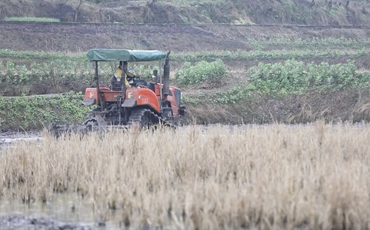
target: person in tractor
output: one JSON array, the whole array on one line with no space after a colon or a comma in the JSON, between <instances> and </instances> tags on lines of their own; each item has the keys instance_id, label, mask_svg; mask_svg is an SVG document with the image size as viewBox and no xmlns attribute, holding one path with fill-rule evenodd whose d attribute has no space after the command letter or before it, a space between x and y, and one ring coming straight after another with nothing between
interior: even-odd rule
<instances>
[{"instance_id":1,"label":"person in tractor","mask_svg":"<svg viewBox=\"0 0 370 230\"><path fill-rule=\"evenodd\" d=\"M111 81L112 86L112 90L116 90L118 91L122 89L122 82L123 82L121 78L122 78L122 72L126 73L125 74L124 78L124 82L126 86L126 88L130 88L131 87L129 83L127 78L130 77L134 77L134 75L128 71L127 66L127 61L121 61L113 77L112 78L112 83Z\"/></svg>"}]
</instances>

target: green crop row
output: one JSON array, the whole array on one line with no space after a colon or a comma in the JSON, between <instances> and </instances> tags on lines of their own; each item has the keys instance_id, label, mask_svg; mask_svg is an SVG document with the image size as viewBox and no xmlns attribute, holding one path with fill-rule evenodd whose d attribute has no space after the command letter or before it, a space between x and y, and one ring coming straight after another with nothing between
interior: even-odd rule
<instances>
[{"instance_id":1,"label":"green crop row","mask_svg":"<svg viewBox=\"0 0 370 230\"><path fill-rule=\"evenodd\" d=\"M67 88L78 91L93 84L94 68L94 64L87 61L75 61L67 59L57 59L47 62L34 62L28 66L24 64L18 64L8 61L5 66L0 65L0 81L2 84L2 88L0 91L3 95L19 95L23 93L27 94L36 90L37 93L58 93L63 92L63 89ZM178 80L183 84L192 84L201 82L207 79L219 78L225 76L226 72L226 67L222 61L218 60L210 63L203 61L193 66L189 63L185 63L183 67L176 71ZM99 66L100 83L109 85L111 77L115 70L115 66L102 62ZM154 69L158 70L158 66L149 64L139 65L134 64L130 66L135 74L144 78L148 78ZM27 86L37 86L39 89L27 89Z\"/></svg>"},{"instance_id":2,"label":"green crop row","mask_svg":"<svg viewBox=\"0 0 370 230\"><path fill-rule=\"evenodd\" d=\"M41 129L48 126L50 124L56 122L81 123L85 119L86 115L91 108L87 107L82 104L82 95L79 93L70 92L62 95L50 97L42 96L34 96L28 97L24 96L18 97L0 97L0 131L13 130L20 130Z\"/></svg>"},{"instance_id":3,"label":"green crop row","mask_svg":"<svg viewBox=\"0 0 370 230\"><path fill-rule=\"evenodd\" d=\"M75 62L72 60L66 59L68 60L56 60L48 62L34 62L28 67L25 65L17 65L13 62L7 62L6 66L2 69L0 65L0 76L3 82L20 85L29 83L29 81L37 80L41 81L46 78L53 78L57 77L64 78L85 78L86 75L91 76L93 68L88 62Z\"/></svg>"},{"instance_id":4,"label":"green crop row","mask_svg":"<svg viewBox=\"0 0 370 230\"><path fill-rule=\"evenodd\" d=\"M68 59L56 59L48 62L34 62L30 65L22 64L15 64L14 62L8 61L5 66L0 65L0 80L2 87L0 90L0 95L5 95L12 96L19 95L23 93L28 95L35 93L40 94L65 92L67 90L72 90L79 91L94 84L95 64L87 61L76 61ZM99 69L100 83L105 84L109 84L112 76L116 68L113 63L99 63ZM134 73L144 78L148 78L153 70L158 68L156 65L144 64L142 65L131 65L129 69L133 68Z\"/></svg>"},{"instance_id":5,"label":"green crop row","mask_svg":"<svg viewBox=\"0 0 370 230\"><path fill-rule=\"evenodd\" d=\"M184 63L184 64L176 73L176 79L182 84L186 85L190 85L200 83L207 80L212 80L222 78L227 75L226 74L226 67L224 63L220 60L215 60L217 61L211 62L202 61L194 65L188 62Z\"/></svg>"},{"instance_id":6,"label":"green crop row","mask_svg":"<svg viewBox=\"0 0 370 230\"><path fill-rule=\"evenodd\" d=\"M259 65L249 69L251 82L258 91L268 93L275 93L284 95L287 94L302 94L312 90L332 92L345 89L356 88L368 88L370 85L370 75L366 73L356 73L356 66L354 62L349 62L342 64L329 65L326 61L319 64L315 64L311 63L307 64L301 61L292 60L288 60L282 63L268 64L259 63Z\"/></svg>"},{"instance_id":7,"label":"green crop row","mask_svg":"<svg viewBox=\"0 0 370 230\"><path fill-rule=\"evenodd\" d=\"M16 51L8 49L0 49L0 58L12 59L33 60L50 60L59 59L80 60L85 60L87 59L85 54L77 53L71 54L59 52L54 52L34 51Z\"/></svg>"},{"instance_id":8,"label":"green crop row","mask_svg":"<svg viewBox=\"0 0 370 230\"><path fill-rule=\"evenodd\" d=\"M360 73L356 72L356 65L352 62L331 65L325 62L318 64L311 63L307 64L303 62L291 59L287 61L273 64L267 64L261 63L257 66L253 67L249 69L249 82L244 86L235 87L223 92L218 93L210 102L225 104L234 103L247 98L255 94L263 94L271 96L301 95L310 92L334 92L342 90L359 89L369 89L370 85L370 73ZM201 100L190 99L190 101L196 102Z\"/></svg>"},{"instance_id":9,"label":"green crop row","mask_svg":"<svg viewBox=\"0 0 370 230\"><path fill-rule=\"evenodd\" d=\"M5 21L13 21L30 22L60 22L60 19L54 18L37 17L8 17L3 20Z\"/></svg>"},{"instance_id":10,"label":"green crop row","mask_svg":"<svg viewBox=\"0 0 370 230\"><path fill-rule=\"evenodd\" d=\"M93 86L94 64L85 59L73 59L78 57L72 55L72 59L64 58L52 59L48 61L41 61L23 64L10 61L4 61L0 62L0 80L2 87L0 91L0 95L15 95L41 93L56 93L65 92L69 90L82 91L84 88ZM255 61L262 60L274 60L297 59L301 60L308 59L316 59L339 58L343 57L354 60L361 57L369 55L370 48L352 51L340 50L312 51L308 50L283 50L263 51L259 50L255 51L244 51L240 50L235 52L226 51L185 54L174 54L173 58L178 64L185 62L184 66L178 69L172 68L181 84L196 84L214 76L221 76L225 75L226 69L224 64L219 61L211 62L219 59L224 60L243 60L247 61L251 60ZM99 69L100 81L104 84L109 84L111 77L115 70L117 63L99 63ZM132 64L130 67L136 75L147 78L154 69L158 69L157 64L149 65ZM198 60L203 60L194 66L189 63L197 63ZM47 53L40 53L46 57ZM211 61L209 63L204 60Z\"/></svg>"},{"instance_id":11,"label":"green crop row","mask_svg":"<svg viewBox=\"0 0 370 230\"><path fill-rule=\"evenodd\" d=\"M33 62L29 65L23 64L17 64L11 61L7 61L5 66L0 65L0 79L2 82L6 82L14 84L26 84L32 81L38 80L41 81L47 78L68 78L73 79L77 78L79 79L92 78L95 73L95 64L86 60L77 61L70 59L57 59L47 62ZM158 69L157 66L148 64L138 65L132 64L134 65L130 65L129 70L135 72L135 74L146 77L150 75L150 70ZM106 76L110 79L116 68L116 63L109 63L101 62L99 65L99 75Z\"/></svg>"},{"instance_id":12,"label":"green crop row","mask_svg":"<svg viewBox=\"0 0 370 230\"><path fill-rule=\"evenodd\" d=\"M0 65L0 74L2 78L6 78L6 81L13 81L13 83L19 83L26 82L35 76L40 78L56 76L57 75L66 78L79 78L86 74L90 76L93 74L93 65L87 61L87 59L77 55L72 55L64 56L59 53L47 53L39 52L33 53L25 52L21 55L27 59L32 59L32 55L38 56L50 61L35 61L30 64L16 64L11 61L3 61ZM241 50L234 52L230 51L210 52L186 53L172 54L174 61L196 62L200 60L215 60L219 59L224 60L265 60L296 59L315 59L334 58L345 57L354 59L369 55L370 48L354 50L333 50L329 49L324 51L300 50L281 50L263 51L259 50L253 51L245 51ZM113 66L106 63L100 66L100 74L112 74L114 70ZM16 59L17 52L10 51L9 55L2 55L11 58ZM137 67L133 66L134 70ZM144 71L141 68L140 72Z\"/></svg>"},{"instance_id":13,"label":"green crop row","mask_svg":"<svg viewBox=\"0 0 370 230\"><path fill-rule=\"evenodd\" d=\"M22 65L17 65L11 61L7 62L5 67L0 65L0 80L2 87L0 90L0 95L16 96L23 94L29 95L32 94L42 94L66 92L66 91L73 90L79 91L84 86L89 86L92 84L93 76L92 68L88 62L75 62L71 60L55 60L47 62L33 62L30 66Z\"/></svg>"},{"instance_id":14,"label":"green crop row","mask_svg":"<svg viewBox=\"0 0 370 230\"><path fill-rule=\"evenodd\" d=\"M250 51L239 50L235 52L231 51L209 52L202 52L194 53L173 55L175 60L179 60L183 61L194 62L201 60L214 60L218 59L227 60L238 60L243 61L254 60L269 60L292 59L315 59L334 58L345 57L353 59L369 55L370 49L368 48L364 48L360 49L356 49L346 50L341 49L313 50L308 49L304 50L303 49L297 50L276 50L264 51L260 50Z\"/></svg>"},{"instance_id":15,"label":"green crop row","mask_svg":"<svg viewBox=\"0 0 370 230\"><path fill-rule=\"evenodd\" d=\"M267 41L255 40L249 40L251 51L242 50L234 51L215 51L191 53L175 53L170 56L175 60L198 61L213 58L233 60L243 60L265 58L271 58L275 59L280 57L279 53L282 53L283 57L284 58L290 55L294 58L300 57L303 53L310 57L332 56L336 57L348 53L368 53L370 43L370 39L361 39L357 40L353 39L324 39L320 40L316 39L310 40L296 39L298 40L280 39L272 39ZM5 59L27 60L34 61L42 60L67 59L75 61L86 61L87 59L85 53L69 53L33 51L17 51L6 49L2 49L0 52L0 58ZM275 46L283 47L283 50L274 50ZM271 50L262 51L267 48Z\"/></svg>"},{"instance_id":16,"label":"green crop row","mask_svg":"<svg viewBox=\"0 0 370 230\"><path fill-rule=\"evenodd\" d=\"M268 50L274 49L278 47L284 47L284 49L309 49L313 50L333 48L335 49L346 48L356 49L365 48L370 45L370 39L368 38L326 38L324 39L315 37L311 39L293 38L294 39L286 38L271 38L267 40L260 40L252 39L248 41L252 49L270 49Z\"/></svg>"}]
</instances>

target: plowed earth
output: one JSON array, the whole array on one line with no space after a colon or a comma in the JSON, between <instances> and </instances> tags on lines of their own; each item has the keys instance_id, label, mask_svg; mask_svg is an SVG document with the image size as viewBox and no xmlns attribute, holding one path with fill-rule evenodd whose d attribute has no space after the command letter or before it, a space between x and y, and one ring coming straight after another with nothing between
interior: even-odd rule
<instances>
[{"instance_id":1,"label":"plowed earth","mask_svg":"<svg viewBox=\"0 0 370 230\"><path fill-rule=\"evenodd\" d=\"M60 51L83 52L92 48L116 48L147 49L168 50L185 52L188 51L198 51L233 50L241 49L246 50L250 49L249 39L292 38L337 37L358 38L370 36L370 29L358 27L322 27L300 26L270 26L266 25L256 26L233 25L223 24L201 24L197 25L179 24L93 24L71 23L44 23L22 22L0 22L0 49L48 51Z\"/></svg>"}]
</instances>

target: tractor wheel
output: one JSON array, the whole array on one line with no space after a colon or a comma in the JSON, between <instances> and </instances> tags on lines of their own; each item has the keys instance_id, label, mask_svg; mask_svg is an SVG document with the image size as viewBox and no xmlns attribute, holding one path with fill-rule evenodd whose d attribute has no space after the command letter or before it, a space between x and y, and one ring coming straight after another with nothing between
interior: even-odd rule
<instances>
[{"instance_id":1,"label":"tractor wheel","mask_svg":"<svg viewBox=\"0 0 370 230\"><path fill-rule=\"evenodd\" d=\"M102 110L100 108L96 108L94 109L93 109L90 111L89 112L87 115L86 119L88 120L89 119L93 119L95 117L95 113L96 111L100 112Z\"/></svg>"},{"instance_id":2,"label":"tractor wheel","mask_svg":"<svg viewBox=\"0 0 370 230\"><path fill-rule=\"evenodd\" d=\"M86 122L85 123L86 131L94 131L98 126L98 124L96 120L91 120Z\"/></svg>"},{"instance_id":3,"label":"tractor wheel","mask_svg":"<svg viewBox=\"0 0 370 230\"><path fill-rule=\"evenodd\" d=\"M151 117L151 113L150 111L146 111L142 117L141 122L140 120L140 125L141 127L150 128L150 126L154 125L153 124L152 118Z\"/></svg>"},{"instance_id":4,"label":"tractor wheel","mask_svg":"<svg viewBox=\"0 0 370 230\"><path fill-rule=\"evenodd\" d=\"M129 126L136 125L142 128L149 128L157 123L158 123L158 119L156 119L150 109L142 108L137 108L139 109L134 109L131 113L128 123Z\"/></svg>"}]
</instances>

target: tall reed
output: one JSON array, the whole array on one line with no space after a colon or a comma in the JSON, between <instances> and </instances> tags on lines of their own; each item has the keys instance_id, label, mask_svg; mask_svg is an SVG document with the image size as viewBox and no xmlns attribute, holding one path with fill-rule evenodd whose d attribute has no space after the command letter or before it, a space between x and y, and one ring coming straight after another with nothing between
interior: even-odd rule
<instances>
[{"instance_id":1,"label":"tall reed","mask_svg":"<svg viewBox=\"0 0 370 230\"><path fill-rule=\"evenodd\" d=\"M57 139L45 133L41 143L19 143L12 147L3 149L0 155L0 194L10 193L25 202L41 202L47 200L49 192L60 193L77 193L85 200L93 203L102 215L112 209L120 209L122 213L122 223L127 226L134 227L146 225L182 229L369 229L370 223L370 169L370 150L368 143L370 136L370 127L365 124L356 126L344 124L330 125L319 122L305 126L269 125L265 126L225 127L186 127L173 130L140 131L134 128L127 132L110 132L83 136L73 135Z\"/></svg>"}]
</instances>

